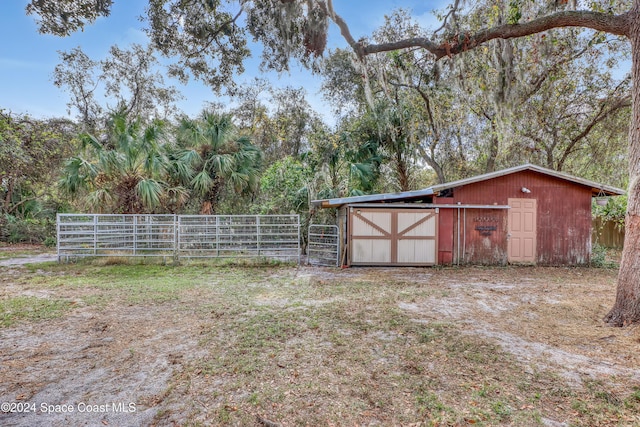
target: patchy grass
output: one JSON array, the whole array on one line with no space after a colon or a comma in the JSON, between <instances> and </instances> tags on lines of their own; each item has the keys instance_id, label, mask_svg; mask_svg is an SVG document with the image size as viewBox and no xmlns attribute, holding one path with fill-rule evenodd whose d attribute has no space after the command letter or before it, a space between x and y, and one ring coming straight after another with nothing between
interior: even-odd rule
<instances>
[{"instance_id":1,"label":"patchy grass","mask_svg":"<svg viewBox=\"0 0 640 427\"><path fill-rule=\"evenodd\" d=\"M67 300L61 299L51 299L32 296L17 296L3 299L0 299L0 327L8 327L13 325L17 322L25 320L36 321L51 319L61 316L72 308L73 303Z\"/></svg>"},{"instance_id":2,"label":"patchy grass","mask_svg":"<svg viewBox=\"0 0 640 427\"><path fill-rule=\"evenodd\" d=\"M22 268L19 274L3 279L2 301L22 301L22 311L41 314L15 318L3 328L33 329L33 337L2 343L6 346L42 346L34 331L44 331L48 346L72 346L75 362L88 359L85 380L70 376L56 379L54 383L83 395L100 395L102 400L117 399L89 374L109 370L109 380L134 393L141 413L152 409L154 417L134 424L153 425L330 425L544 425L553 422L587 426L638 425L640 405L637 346L640 335L638 329L612 330L602 328L599 320L612 301L615 271L604 269L474 268L456 269L324 269L269 265L192 264L178 266L80 263ZM29 379L16 369L13 380L0 386L0 395L26 393L36 397L46 384ZM33 370L70 369L65 358L36 359L26 351L19 354ZM158 376L159 365L165 377L160 390L147 391L149 378ZM57 302L58 306L38 309L39 300ZM57 343L53 331L65 330ZM46 299L25 295L46 294Z\"/></svg>"}]
</instances>

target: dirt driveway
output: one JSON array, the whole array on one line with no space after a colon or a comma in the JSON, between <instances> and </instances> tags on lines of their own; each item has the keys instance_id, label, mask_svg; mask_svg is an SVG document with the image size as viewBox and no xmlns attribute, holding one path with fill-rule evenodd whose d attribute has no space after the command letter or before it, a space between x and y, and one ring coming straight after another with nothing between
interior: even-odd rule
<instances>
[{"instance_id":1,"label":"dirt driveway","mask_svg":"<svg viewBox=\"0 0 640 427\"><path fill-rule=\"evenodd\" d=\"M6 266L0 266L0 300L4 302L4 327L0 328L0 402L8 403L0 414L0 426L190 425L640 425L640 329L610 329L600 321L613 302L616 271L604 269L568 268L527 268L391 269L355 268L346 270L283 266L223 266L21 265Z\"/></svg>"}]
</instances>

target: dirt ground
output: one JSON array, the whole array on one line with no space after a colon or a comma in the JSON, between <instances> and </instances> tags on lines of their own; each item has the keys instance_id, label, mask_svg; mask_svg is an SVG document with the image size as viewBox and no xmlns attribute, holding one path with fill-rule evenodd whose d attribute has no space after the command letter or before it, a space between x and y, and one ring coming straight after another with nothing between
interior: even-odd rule
<instances>
[{"instance_id":1,"label":"dirt ground","mask_svg":"<svg viewBox=\"0 0 640 427\"><path fill-rule=\"evenodd\" d=\"M607 328L601 320L613 303L616 273L614 269L564 268L399 268L235 267L153 267L135 284L194 274L178 291L137 295L135 290L108 285L113 266L58 266L51 263L31 266L5 258L0 265L0 300L21 297L64 301L69 305L61 315L42 320L24 319L0 329L0 402L11 403L10 411L0 412L0 426L264 425L546 425L640 425L640 327Z\"/></svg>"}]
</instances>

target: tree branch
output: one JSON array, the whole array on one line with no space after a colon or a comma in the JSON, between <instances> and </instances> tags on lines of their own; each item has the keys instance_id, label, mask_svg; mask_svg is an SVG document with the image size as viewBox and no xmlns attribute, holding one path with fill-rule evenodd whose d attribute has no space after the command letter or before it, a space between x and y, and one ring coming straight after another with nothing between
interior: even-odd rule
<instances>
[{"instance_id":1,"label":"tree branch","mask_svg":"<svg viewBox=\"0 0 640 427\"><path fill-rule=\"evenodd\" d=\"M559 166L562 167L570 154L574 151L574 147L578 144L578 142L587 137L595 127L598 124L621 109L631 107L631 96L627 95L619 99L607 108L605 103L602 104L598 112L582 131L578 135L574 136L565 150L559 162Z\"/></svg>"},{"instance_id":2,"label":"tree branch","mask_svg":"<svg viewBox=\"0 0 640 427\"><path fill-rule=\"evenodd\" d=\"M553 64L534 80L530 82L531 87L529 91L524 96L523 100L528 100L536 93L540 90L543 84L548 78L551 74L558 70L561 66L574 60L580 57L587 52L588 48L589 47L585 47L579 51L573 53L573 54L561 59Z\"/></svg>"},{"instance_id":3,"label":"tree branch","mask_svg":"<svg viewBox=\"0 0 640 427\"><path fill-rule=\"evenodd\" d=\"M401 83L390 82L389 83L394 86L400 87L404 87L412 89L416 91L420 95L424 102L427 113L428 120L436 142L440 142L440 137L438 129L436 125L434 117L431 106L431 102L429 98L428 94L418 87L417 86Z\"/></svg>"},{"instance_id":4,"label":"tree branch","mask_svg":"<svg viewBox=\"0 0 640 427\"><path fill-rule=\"evenodd\" d=\"M240 8L236 15L232 18L220 24L217 29L209 34L209 40L199 49L194 52L189 53L187 56L190 57L195 57L203 54L210 47L214 40L217 41L217 36L228 26L236 23L244 11L244 7L242 1L240 4Z\"/></svg>"},{"instance_id":5,"label":"tree branch","mask_svg":"<svg viewBox=\"0 0 640 427\"><path fill-rule=\"evenodd\" d=\"M449 11L444 17L442 21L442 25L432 33L435 35L436 34L443 29L447 27L449 17L451 17L454 22L456 21L456 14L458 10L459 6L460 0L455 0L454 3Z\"/></svg>"},{"instance_id":6,"label":"tree branch","mask_svg":"<svg viewBox=\"0 0 640 427\"><path fill-rule=\"evenodd\" d=\"M522 24L507 24L480 31L474 34L458 34L442 43L438 43L423 37L410 38L388 43L374 44L361 46L361 53L357 48L355 53L366 55L414 47L421 47L435 55L436 59L461 53L474 48L488 41L499 38L506 39L521 37L546 31L553 28L572 27L583 27L618 35L629 36L630 24L633 18L629 12L619 15L611 15L599 12L583 11L565 11L541 17Z\"/></svg>"},{"instance_id":7,"label":"tree branch","mask_svg":"<svg viewBox=\"0 0 640 427\"><path fill-rule=\"evenodd\" d=\"M332 0L327 0L326 4L328 13L330 18L339 28L342 36L352 48L360 59L364 57L366 53L364 52L362 43L356 42L352 35L348 26L346 22L341 16L336 13L334 9Z\"/></svg>"}]
</instances>

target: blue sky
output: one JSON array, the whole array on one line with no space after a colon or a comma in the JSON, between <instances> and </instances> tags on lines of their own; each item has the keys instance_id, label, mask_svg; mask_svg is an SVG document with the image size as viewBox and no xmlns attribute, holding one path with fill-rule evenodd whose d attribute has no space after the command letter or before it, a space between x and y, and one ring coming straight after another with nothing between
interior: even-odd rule
<instances>
[{"instance_id":1,"label":"blue sky","mask_svg":"<svg viewBox=\"0 0 640 427\"><path fill-rule=\"evenodd\" d=\"M94 60L100 60L105 58L111 45L116 44L123 49L133 43L146 45L147 39L142 30L144 24L137 19L144 13L145 0L115 0L111 16L101 19L81 32L65 38L39 34L33 17L25 15L26 0L1 0L0 5L0 39L4 41L0 46L0 108L17 113L27 113L35 117L67 116L68 95L52 83L53 68L59 63L58 51L68 51L79 45ZM434 26L435 22L430 11L436 7L441 8L448 3L442 0L432 1L410 0L366 0L362 1L334 0L334 6L349 24L355 39L367 35L382 24L385 14L399 7L411 9L421 22ZM261 75L257 67L258 60L248 63L246 73L237 77L238 82L247 82L258 76L267 78L277 86L305 87L312 106L330 121L330 107L324 103L319 93L320 79L293 64L291 73L280 75L275 74ZM177 105L184 112L193 116L199 113L208 101L216 101L220 98L207 87L197 82L184 86L175 81L165 80L178 88L186 98ZM329 46L334 47L346 45L335 27L331 31Z\"/></svg>"}]
</instances>

